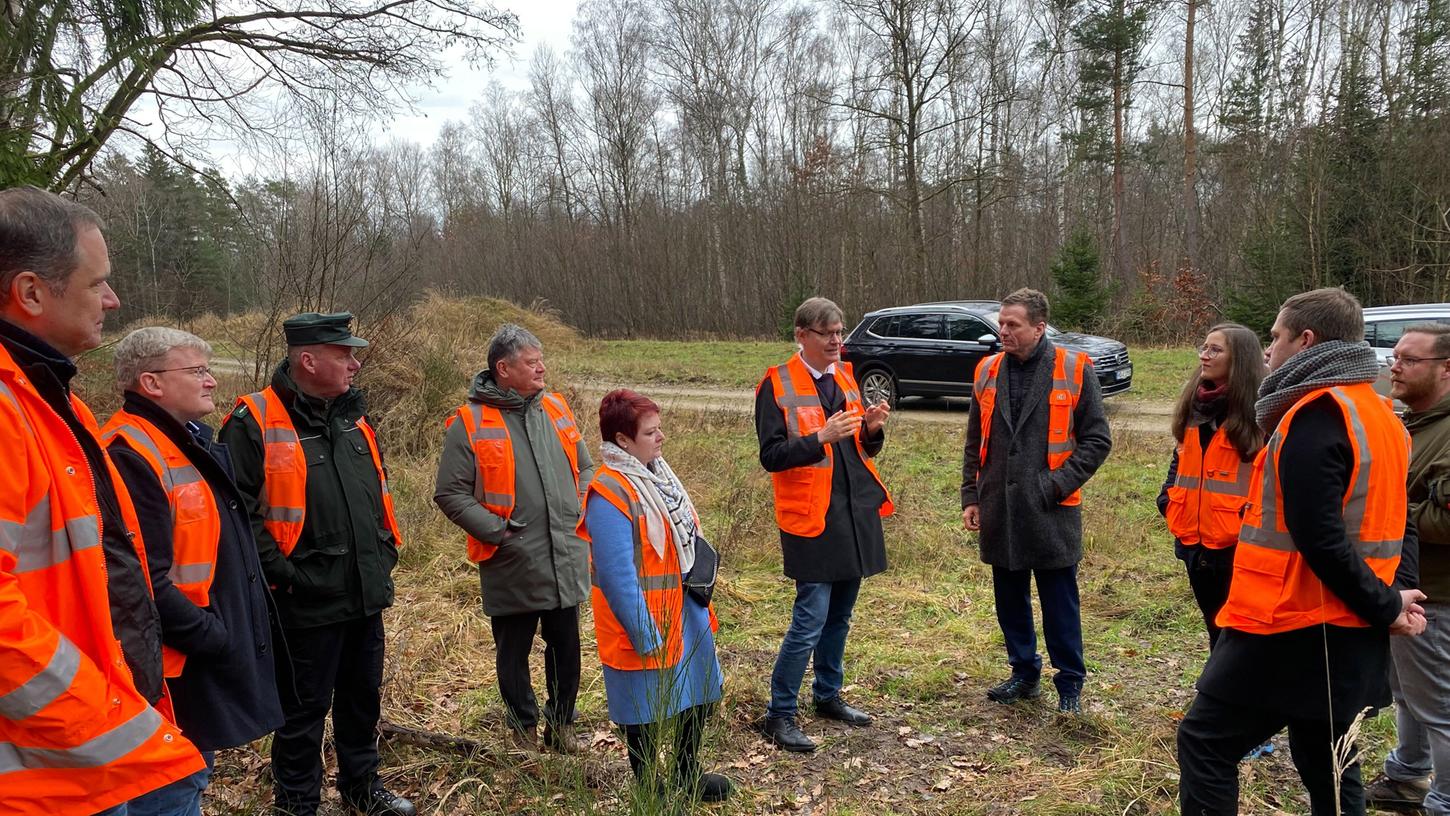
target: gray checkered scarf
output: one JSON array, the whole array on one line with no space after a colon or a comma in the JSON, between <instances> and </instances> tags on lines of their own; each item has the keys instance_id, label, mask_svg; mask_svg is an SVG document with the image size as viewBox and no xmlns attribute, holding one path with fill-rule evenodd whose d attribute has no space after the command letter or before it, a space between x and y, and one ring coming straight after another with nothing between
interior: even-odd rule
<instances>
[{"instance_id":1,"label":"gray checkered scarf","mask_svg":"<svg viewBox=\"0 0 1450 816\"><path fill-rule=\"evenodd\" d=\"M1336 340L1317 343L1296 353L1263 380L1255 407L1257 422L1267 435L1273 433L1284 413L1299 400L1312 391L1333 386L1375 382L1379 369L1373 349L1364 341L1349 342Z\"/></svg>"}]
</instances>

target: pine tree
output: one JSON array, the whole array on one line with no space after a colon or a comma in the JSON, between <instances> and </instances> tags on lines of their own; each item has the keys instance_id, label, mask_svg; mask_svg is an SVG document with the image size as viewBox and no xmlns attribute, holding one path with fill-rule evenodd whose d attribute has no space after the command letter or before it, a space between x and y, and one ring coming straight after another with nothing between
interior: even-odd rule
<instances>
[{"instance_id":1,"label":"pine tree","mask_svg":"<svg viewBox=\"0 0 1450 816\"><path fill-rule=\"evenodd\" d=\"M1051 268L1051 274L1055 289L1053 304L1054 322L1065 328L1090 331L1100 323L1109 301L1110 293L1102 278L1099 252L1092 234L1083 228L1073 232L1061 249Z\"/></svg>"}]
</instances>

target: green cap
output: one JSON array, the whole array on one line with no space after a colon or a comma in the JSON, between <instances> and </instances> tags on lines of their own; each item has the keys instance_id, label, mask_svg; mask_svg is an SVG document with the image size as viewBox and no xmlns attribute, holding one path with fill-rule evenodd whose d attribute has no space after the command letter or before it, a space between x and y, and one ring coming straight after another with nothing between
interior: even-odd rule
<instances>
[{"instance_id":1,"label":"green cap","mask_svg":"<svg viewBox=\"0 0 1450 816\"><path fill-rule=\"evenodd\" d=\"M348 312L326 313L307 312L292 316L282 323L287 346L317 345L328 344L361 348L369 345L367 341L352 334L349 326L354 316Z\"/></svg>"}]
</instances>

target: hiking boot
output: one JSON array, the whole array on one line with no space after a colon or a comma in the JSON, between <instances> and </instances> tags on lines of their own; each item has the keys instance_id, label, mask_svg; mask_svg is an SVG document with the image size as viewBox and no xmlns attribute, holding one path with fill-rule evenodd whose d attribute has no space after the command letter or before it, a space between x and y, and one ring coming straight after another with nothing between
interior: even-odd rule
<instances>
[{"instance_id":1,"label":"hiking boot","mask_svg":"<svg viewBox=\"0 0 1450 816\"><path fill-rule=\"evenodd\" d=\"M998 703L1008 704L1027 699L1035 699L1041 696L1040 680L1029 680L1014 675L1007 680L987 690L987 698Z\"/></svg>"},{"instance_id":2,"label":"hiking boot","mask_svg":"<svg viewBox=\"0 0 1450 816\"><path fill-rule=\"evenodd\" d=\"M561 725L556 728L551 724L546 724L543 733L543 744L546 749L555 753L573 755L581 753L581 749L573 725Z\"/></svg>"},{"instance_id":3,"label":"hiking boot","mask_svg":"<svg viewBox=\"0 0 1450 816\"><path fill-rule=\"evenodd\" d=\"M361 816L416 816L416 808L410 800L389 791L378 782L359 794L343 794L342 798L345 804Z\"/></svg>"},{"instance_id":4,"label":"hiking boot","mask_svg":"<svg viewBox=\"0 0 1450 816\"><path fill-rule=\"evenodd\" d=\"M1430 782L1428 778L1406 781L1395 780L1381 773L1364 788L1366 804L1370 807L1401 812L1420 813L1422 804L1430 789Z\"/></svg>"},{"instance_id":5,"label":"hiking boot","mask_svg":"<svg viewBox=\"0 0 1450 816\"><path fill-rule=\"evenodd\" d=\"M1058 709L1058 713L1074 716L1082 714L1080 699L1080 695L1073 694L1069 695L1060 695Z\"/></svg>"},{"instance_id":6,"label":"hiking boot","mask_svg":"<svg viewBox=\"0 0 1450 816\"><path fill-rule=\"evenodd\" d=\"M865 713L847 704L839 695L828 700L815 702L814 712L817 717L839 721L851 726L860 727L869 725L872 721L871 717Z\"/></svg>"},{"instance_id":7,"label":"hiking boot","mask_svg":"<svg viewBox=\"0 0 1450 816\"><path fill-rule=\"evenodd\" d=\"M707 803L722 802L729 798L733 790L733 784L726 776L714 773L702 773L693 783L682 785L687 795L692 799Z\"/></svg>"},{"instance_id":8,"label":"hiking boot","mask_svg":"<svg viewBox=\"0 0 1450 816\"><path fill-rule=\"evenodd\" d=\"M516 728L510 727L506 730L508 743L505 747L509 750L532 752L537 751L538 745L537 728Z\"/></svg>"}]
</instances>

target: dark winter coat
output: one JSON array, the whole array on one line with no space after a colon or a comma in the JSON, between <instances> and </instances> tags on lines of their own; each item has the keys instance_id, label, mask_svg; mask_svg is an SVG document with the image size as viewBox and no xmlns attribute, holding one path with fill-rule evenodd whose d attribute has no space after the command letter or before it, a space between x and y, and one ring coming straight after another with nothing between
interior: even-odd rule
<instances>
[{"instance_id":1,"label":"dark winter coat","mask_svg":"<svg viewBox=\"0 0 1450 816\"><path fill-rule=\"evenodd\" d=\"M797 581L826 582L868 577L885 571L887 564L880 510L887 497L858 454L852 437L832 443L835 461L830 502L826 513L825 530L816 537L803 537L781 531L784 575ZM788 435L783 411L776 402L768 376L758 387L755 414L760 462L766 471L774 473L814 463L824 457L824 447L815 434L794 438ZM831 376L816 380L819 393L826 382L822 402L828 417L845 409L845 399ZM867 456L876 456L884 446L884 429L869 437L862 428L862 445Z\"/></svg>"},{"instance_id":2,"label":"dark winter coat","mask_svg":"<svg viewBox=\"0 0 1450 816\"><path fill-rule=\"evenodd\" d=\"M1077 447L1061 468L1051 471L1047 462L1049 409L1047 404L1052 385L1054 345L1044 336L1032 354L1030 380L1021 400L1021 416L1014 416L1008 396L1012 376L1022 376L1010 355L1000 368L997 399L986 462L979 462L981 419L979 407L974 401L969 415L963 461L962 508L979 503L981 520L980 549L982 562L1009 570L1062 568L1077 564L1082 558L1081 506L1064 506L1058 503L1085 484L1105 460L1111 448L1111 438L1097 379L1090 364L1085 369L1083 386L1073 421Z\"/></svg>"},{"instance_id":3,"label":"dark winter coat","mask_svg":"<svg viewBox=\"0 0 1450 816\"><path fill-rule=\"evenodd\" d=\"M493 556L479 565L485 615L500 616L577 607L589 597L589 546L575 532L581 513L579 490L591 481L595 469L586 444L581 438L576 451L580 472L577 486L566 454L542 404L543 391L526 399L513 390L503 391L486 370L477 374L468 399L500 409L512 445L515 464L515 507L510 520L524 527L504 539L506 521L483 506L479 500L477 459L463 422L453 422L447 431L438 467L434 501L447 517L466 533L484 542L501 544Z\"/></svg>"},{"instance_id":4,"label":"dark winter coat","mask_svg":"<svg viewBox=\"0 0 1450 816\"><path fill-rule=\"evenodd\" d=\"M124 408L156 425L184 454L210 487L221 520L214 574L207 607L198 607L173 585L168 574L172 561L172 512L163 488L151 466L118 434L108 448L137 509L162 628L162 642L188 656L181 675L168 681L178 726L201 751L241 746L272 732L284 722L275 676L271 605L243 500L233 481L227 447L212 440L212 429L197 422L184 426L146 397L127 391Z\"/></svg>"},{"instance_id":5,"label":"dark winter coat","mask_svg":"<svg viewBox=\"0 0 1450 816\"><path fill-rule=\"evenodd\" d=\"M235 407L222 426L220 437L230 450L238 486L246 503L264 572L275 588L274 597L284 628L311 627L356 620L377 614L393 604L394 588L391 572L398 559L397 543L384 520L381 484L366 437L356 422L365 415L364 397L355 387L332 401L313 398L299 392L285 360L275 373L271 384L287 407L308 463L305 520L299 541L290 555L283 555L271 534L264 527L258 503L266 473L261 429L244 404Z\"/></svg>"}]
</instances>

